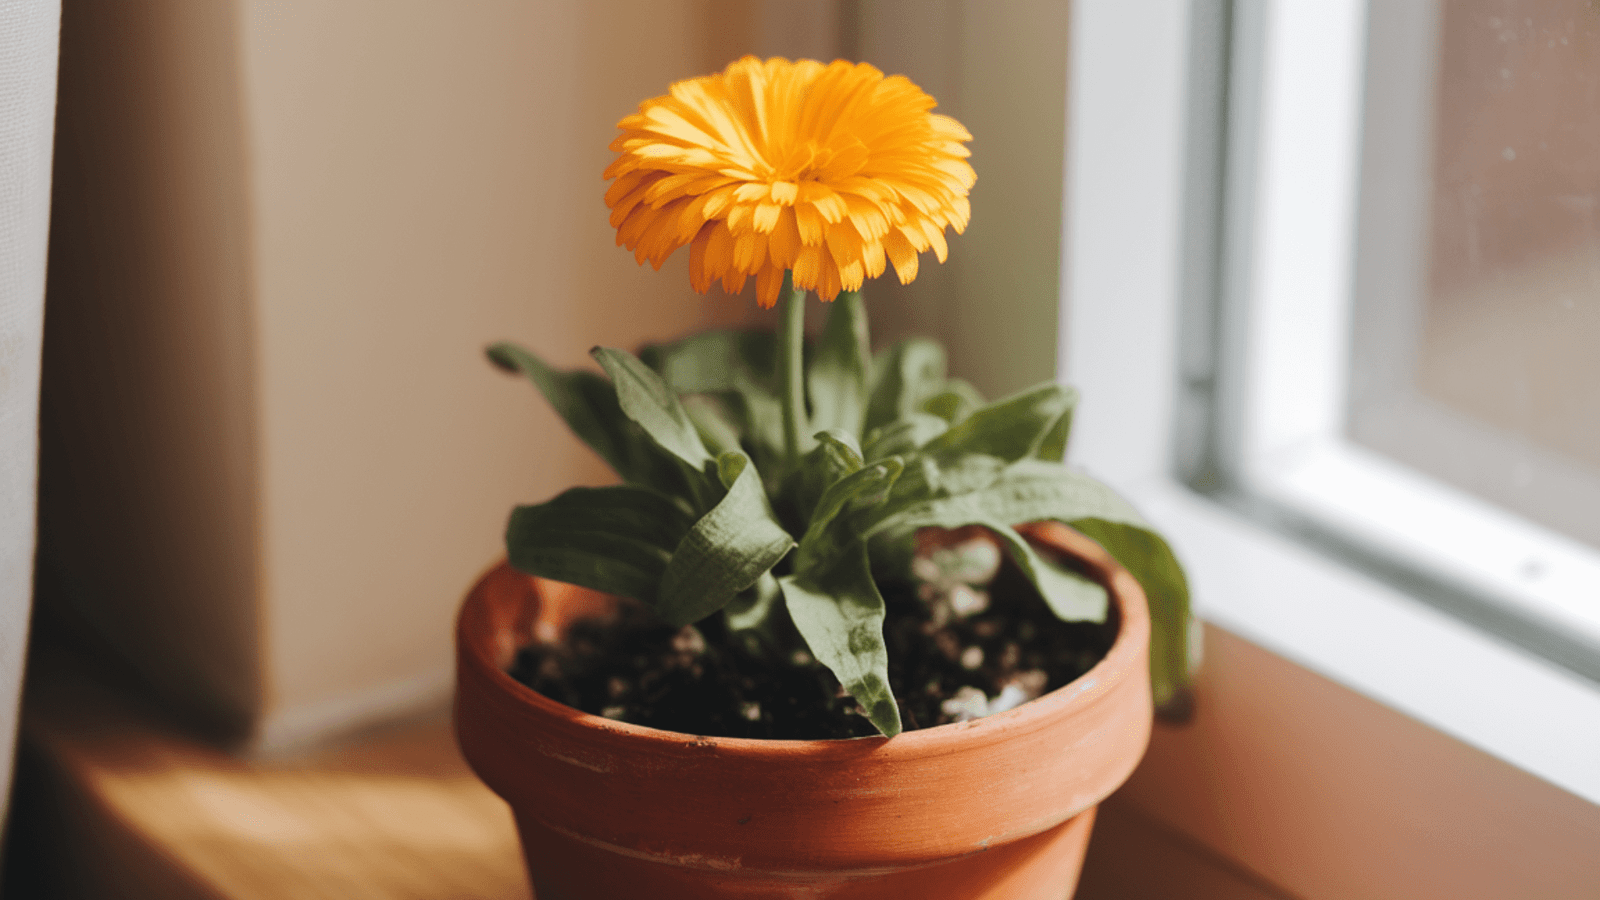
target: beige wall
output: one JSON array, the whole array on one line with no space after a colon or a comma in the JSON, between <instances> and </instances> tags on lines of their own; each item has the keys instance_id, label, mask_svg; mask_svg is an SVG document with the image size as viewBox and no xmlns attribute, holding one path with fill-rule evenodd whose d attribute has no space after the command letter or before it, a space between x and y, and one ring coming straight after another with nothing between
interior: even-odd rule
<instances>
[{"instance_id":1,"label":"beige wall","mask_svg":"<svg viewBox=\"0 0 1600 900\"><path fill-rule=\"evenodd\" d=\"M958 118L974 136L969 146L978 179L971 196L972 221L964 234L950 237L950 261L940 266L927 254L917 282L902 288L891 276L865 287L877 338L890 339L910 334L933 335L946 345L952 370L995 398L1055 378L1061 267L1069 3L1056 0L861 0L852 42L861 57L890 72L908 75L939 101L938 111Z\"/></svg>"}]
</instances>

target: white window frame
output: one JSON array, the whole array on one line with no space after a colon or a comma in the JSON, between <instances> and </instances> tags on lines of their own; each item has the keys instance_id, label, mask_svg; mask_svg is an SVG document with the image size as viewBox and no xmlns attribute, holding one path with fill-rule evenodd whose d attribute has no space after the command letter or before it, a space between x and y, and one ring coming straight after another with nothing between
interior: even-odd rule
<instances>
[{"instance_id":1,"label":"white window frame","mask_svg":"<svg viewBox=\"0 0 1600 900\"><path fill-rule=\"evenodd\" d=\"M1600 687L1318 552L1182 484L1174 473L1182 281L1191 24L1189 0L1077 0L1072 21L1060 353L1063 380L1080 388L1085 399L1076 418L1071 458L1124 492L1168 535L1190 572L1197 613L1205 620L1593 803L1600 804ZM1285 292L1320 285L1311 307L1289 321L1267 323L1246 348L1247 364L1274 372L1273 352L1307 353L1278 339L1299 329L1317 338L1320 380L1285 397L1272 394L1290 386L1263 374L1242 445L1251 487L1334 519L1369 501L1346 504L1341 499L1411 481L1409 504L1432 505L1422 516L1455 515L1426 484L1332 442L1328 411L1342 408L1343 337L1340 310L1349 289L1366 7L1364 0L1263 0L1265 88L1258 117L1234 126L1255 128L1256 159L1232 162L1249 178L1255 225L1247 290L1270 310ZM1447 576L1483 580L1475 565L1514 579L1527 549L1496 556L1470 549L1433 560ZM1589 578L1569 543L1514 522L1555 567ZM1542 611L1567 628L1593 628L1600 619L1556 596ZM1383 538L1410 539L1411 525Z\"/></svg>"}]
</instances>

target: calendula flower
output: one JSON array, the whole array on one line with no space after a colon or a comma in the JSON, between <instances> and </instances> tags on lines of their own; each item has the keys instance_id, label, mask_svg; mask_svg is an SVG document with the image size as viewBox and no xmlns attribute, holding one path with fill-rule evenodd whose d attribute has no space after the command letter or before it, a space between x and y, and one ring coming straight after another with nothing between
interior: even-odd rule
<instances>
[{"instance_id":1,"label":"calendula flower","mask_svg":"<svg viewBox=\"0 0 1600 900\"><path fill-rule=\"evenodd\" d=\"M745 57L720 73L673 83L668 95L650 99L618 124L622 133L610 146L619 156L604 173L612 182L605 196L618 242L658 268L681 246L691 245L691 282L702 293L717 279L730 294L740 291L750 275L756 277L758 301L764 308L775 305L786 269L793 271L794 285L830 301L842 290L858 290L865 278L879 276L891 262L903 284L917 275L919 253L932 248L941 262L947 258L946 226L961 233L971 216L967 195L975 180L964 143L972 137L956 120L931 112L936 102L904 76L889 76L870 65Z\"/></svg>"}]
</instances>

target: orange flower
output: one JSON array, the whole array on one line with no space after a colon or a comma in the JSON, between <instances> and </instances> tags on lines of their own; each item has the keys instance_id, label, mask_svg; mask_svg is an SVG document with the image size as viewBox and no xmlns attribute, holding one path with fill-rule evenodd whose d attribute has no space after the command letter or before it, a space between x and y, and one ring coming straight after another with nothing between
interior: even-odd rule
<instances>
[{"instance_id":1,"label":"orange flower","mask_svg":"<svg viewBox=\"0 0 1600 900\"><path fill-rule=\"evenodd\" d=\"M971 216L967 194L976 179L963 143L972 137L956 120L930 112L936 102L904 76L887 77L871 65L746 57L720 73L673 83L668 95L651 99L617 125L623 132L610 146L619 156L604 172L613 182L605 195L618 242L658 268L680 246L691 244L691 281L702 294L719 278L727 292L736 294L753 274L762 307L775 305L785 270L793 270L795 287L816 291L825 302L883 273L888 259L903 284L916 278L919 253L932 247L941 263L947 255L944 227L961 233Z\"/></svg>"}]
</instances>

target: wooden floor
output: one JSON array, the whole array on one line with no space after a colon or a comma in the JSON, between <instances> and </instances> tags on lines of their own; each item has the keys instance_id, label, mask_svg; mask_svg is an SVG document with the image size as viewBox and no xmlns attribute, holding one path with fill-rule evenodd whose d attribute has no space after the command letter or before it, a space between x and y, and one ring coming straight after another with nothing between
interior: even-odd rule
<instances>
[{"instance_id":1,"label":"wooden floor","mask_svg":"<svg viewBox=\"0 0 1600 900\"><path fill-rule=\"evenodd\" d=\"M335 748L285 762L246 762L183 736L155 714L58 659L31 668L19 754L18 787L12 810L6 876L7 898L160 898L164 900L321 900L529 900L530 895L510 815L504 805L475 779L457 752L446 713L357 737ZM1137 900L1178 897L1200 900L1275 900L1278 896L1122 807L1113 798L1102 810L1078 900Z\"/></svg>"}]
</instances>

